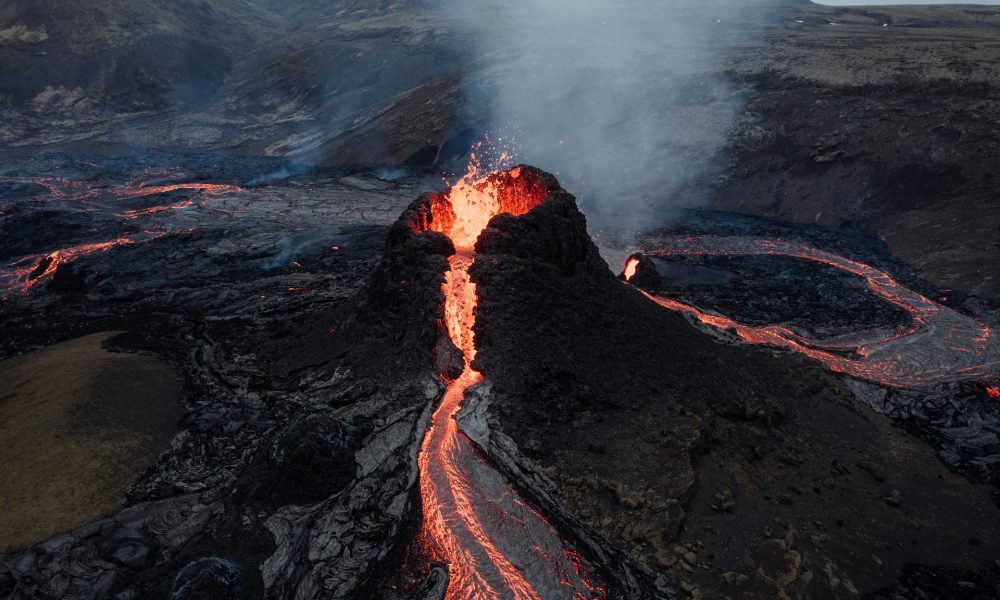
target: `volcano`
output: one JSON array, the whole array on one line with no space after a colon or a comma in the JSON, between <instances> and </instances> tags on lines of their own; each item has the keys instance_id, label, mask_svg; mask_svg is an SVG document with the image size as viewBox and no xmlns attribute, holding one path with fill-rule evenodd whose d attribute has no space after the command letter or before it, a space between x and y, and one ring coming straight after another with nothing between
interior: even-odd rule
<instances>
[{"instance_id":1,"label":"volcano","mask_svg":"<svg viewBox=\"0 0 1000 600\"><path fill-rule=\"evenodd\" d=\"M575 198L551 175L526 164L490 173L475 166L447 190L415 196L414 187L352 178L325 180L335 196L308 199L317 188L299 185L252 190L233 183L175 182L123 184L53 196L49 212L94 208L92 225L80 234L124 242L48 249L37 239L13 257L3 309L14 349L89 330L131 332L105 336L116 350L151 352L167 358L185 381L185 415L169 446L129 489L123 509L0 558L0 592L9 597L320 598L553 598L796 597L898 593L927 579L958 591L972 578L985 590L999 581L988 565L1000 536L994 519L998 420L994 337L990 311L941 297L898 264L871 238L723 214L685 217L676 227L644 235L616 275L593 240ZM400 214L387 229L361 223L328 234L311 250L295 219L314 220L316 211L351 214L391 200ZM252 228L232 229L232 216L289 223L263 239ZM129 216L117 203L147 199ZM818 292L790 297L805 282Z\"/></svg>"}]
</instances>

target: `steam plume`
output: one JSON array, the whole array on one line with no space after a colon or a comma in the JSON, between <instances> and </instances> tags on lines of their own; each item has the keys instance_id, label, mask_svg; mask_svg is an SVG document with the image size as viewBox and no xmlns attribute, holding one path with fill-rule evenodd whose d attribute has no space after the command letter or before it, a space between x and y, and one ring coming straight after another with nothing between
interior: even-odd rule
<instances>
[{"instance_id":1,"label":"steam plume","mask_svg":"<svg viewBox=\"0 0 1000 600\"><path fill-rule=\"evenodd\" d=\"M473 50L469 79L470 111L488 115L487 127L515 141L517 159L557 173L563 185L577 194L590 219L626 227L640 225L661 207L698 204L718 171L720 151L744 99L739 90L722 76L722 62L730 44L725 40L737 24L763 10L761 4L696 2L689 0L635 0L628 2L597 0L492 0L472 3L452 1L448 5Z\"/></svg>"}]
</instances>

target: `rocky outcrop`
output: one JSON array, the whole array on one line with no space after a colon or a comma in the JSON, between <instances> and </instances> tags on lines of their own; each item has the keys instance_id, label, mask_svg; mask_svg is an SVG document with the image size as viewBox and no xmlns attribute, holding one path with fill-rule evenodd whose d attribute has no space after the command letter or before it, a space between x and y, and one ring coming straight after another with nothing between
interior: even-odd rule
<instances>
[{"instance_id":1,"label":"rocky outcrop","mask_svg":"<svg viewBox=\"0 0 1000 600\"><path fill-rule=\"evenodd\" d=\"M571 198L557 196L522 217L497 216L481 237L472 274L479 298L476 327L477 365L492 384L488 408L467 415L462 425L492 456L503 457L506 436L554 486L549 493L581 521L644 564L670 575L679 592L706 597L805 598L817 593L848 599L886 586L905 562L936 563L940 558L930 547L944 542L986 577L992 559L978 552L985 533L972 511L996 512L990 490L953 475L923 442L903 434L887 419L870 410L876 400L859 401L842 379L801 358L704 334L673 312L661 310L615 276L587 240L586 221L574 214ZM748 260L744 272L731 265L691 260L674 265L647 258L638 270L676 294L737 289L743 279L760 282L758 293L733 295L745 312L789 310L800 302L817 308L806 314L833 327L849 327L859 316L893 327L900 317L894 310L857 304L856 295L814 286L836 284L829 272L784 263ZM967 466L991 459L991 437L966 434L993 418L975 408L984 420L959 418L955 411L935 413L931 420L941 423L956 416L951 448L959 447ZM858 561L855 548L865 540L890 538L912 518L934 513L935 532L907 529L909 543ZM789 231L770 232L771 223L715 214L717 230L745 235L751 230L785 239ZM869 237L844 233L840 242L851 246L848 256L880 256ZM781 296L790 272L797 290L814 277L816 282L782 303L770 302L768 292ZM961 501L937 484L943 479L963 490ZM681 235L690 234L698 218L676 226ZM910 405L912 423L926 419L917 405ZM833 232L816 230L829 243ZM879 515L872 520L857 519L857 514ZM495 458L500 465L517 459Z\"/></svg>"}]
</instances>

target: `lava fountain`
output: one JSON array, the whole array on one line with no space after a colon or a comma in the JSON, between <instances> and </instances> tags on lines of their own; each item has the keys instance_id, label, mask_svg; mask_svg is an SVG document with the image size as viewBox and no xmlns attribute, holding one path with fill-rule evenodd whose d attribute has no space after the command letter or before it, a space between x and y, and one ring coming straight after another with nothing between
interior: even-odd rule
<instances>
[{"instance_id":1,"label":"lava fountain","mask_svg":"<svg viewBox=\"0 0 1000 600\"><path fill-rule=\"evenodd\" d=\"M689 315L702 324L717 331L726 331L746 342L777 347L797 352L820 362L830 370L892 387L909 388L929 387L939 383L990 379L1000 372L1000 343L989 326L907 288L886 273L869 265L797 241L739 236L706 236L662 236L649 239L643 249L648 256L715 255L719 256L758 255L786 256L828 265L862 278L870 292L909 313L911 323L906 329L857 332L820 339L797 333L782 325L750 326L721 315L708 313L676 299L645 293L649 298L664 308ZM624 280L632 282L641 261L634 256L628 259L623 275Z\"/></svg>"},{"instance_id":2,"label":"lava fountain","mask_svg":"<svg viewBox=\"0 0 1000 600\"><path fill-rule=\"evenodd\" d=\"M423 520L421 541L425 554L448 565L449 577L446 599L510 598L515 599L547 598L585 599L604 597L604 590L593 582L580 556L563 540L553 526L519 494L505 477L494 469L459 428L455 419L467 390L482 382L484 377L471 366L476 354L473 331L477 301L476 287L467 273L475 258L475 242L492 217L501 213L524 214L544 201L549 191L528 166L482 176L474 169L449 190L432 198L429 228L450 237L457 251L449 259L450 267L444 286L446 332L465 360L461 374L453 380L445 379L446 390L422 444L419 462Z\"/></svg>"}]
</instances>

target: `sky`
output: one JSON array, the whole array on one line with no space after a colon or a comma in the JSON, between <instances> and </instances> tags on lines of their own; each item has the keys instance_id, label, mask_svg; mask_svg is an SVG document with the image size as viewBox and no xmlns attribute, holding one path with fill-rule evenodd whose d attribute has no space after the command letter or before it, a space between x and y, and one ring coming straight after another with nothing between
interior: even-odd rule
<instances>
[{"instance_id":1,"label":"sky","mask_svg":"<svg viewBox=\"0 0 1000 600\"><path fill-rule=\"evenodd\" d=\"M879 0L875 1L863 0L812 0L818 4L841 6L874 5L890 5L913 4L971 4L994 5L1000 5L1000 0L984 0L976 1L952 2L932 0Z\"/></svg>"}]
</instances>

